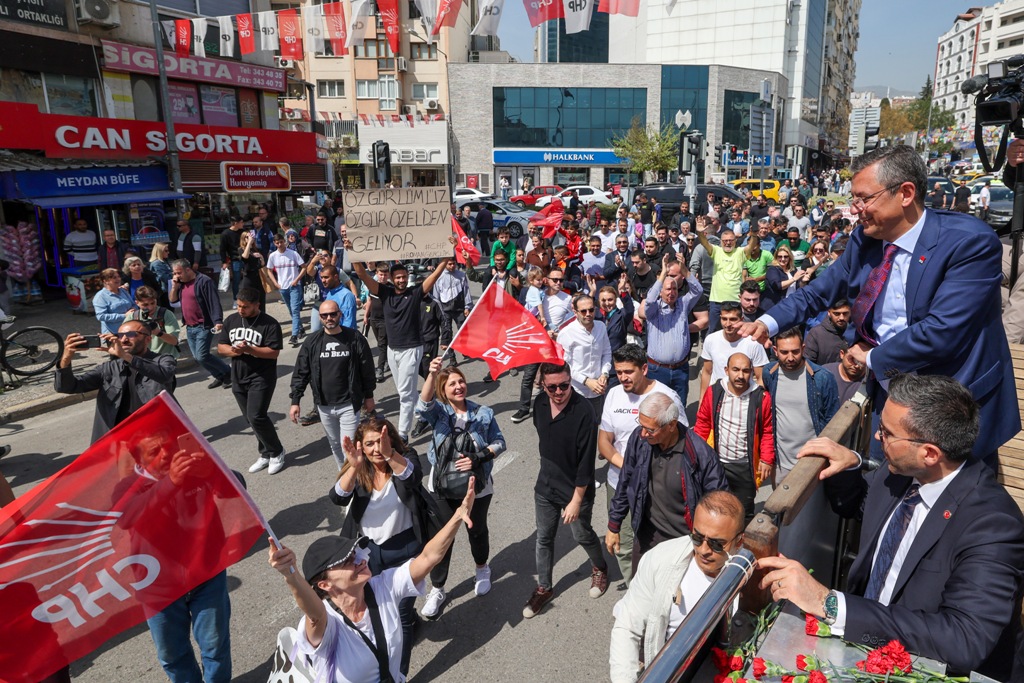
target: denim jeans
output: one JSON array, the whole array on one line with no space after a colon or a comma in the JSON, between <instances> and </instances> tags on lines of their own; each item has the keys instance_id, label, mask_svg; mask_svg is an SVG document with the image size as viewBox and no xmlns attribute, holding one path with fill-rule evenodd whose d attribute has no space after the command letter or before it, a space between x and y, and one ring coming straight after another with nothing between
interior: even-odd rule
<instances>
[{"instance_id":1,"label":"denim jeans","mask_svg":"<svg viewBox=\"0 0 1024 683\"><path fill-rule=\"evenodd\" d=\"M291 337L297 337L301 328L300 310L303 304L303 289L301 283L291 287L279 290L283 302L291 314L292 326Z\"/></svg>"},{"instance_id":2,"label":"denim jeans","mask_svg":"<svg viewBox=\"0 0 1024 683\"><path fill-rule=\"evenodd\" d=\"M554 560L554 540L561 523L562 506L535 493L535 511L537 531L536 538L536 561L539 587L546 590L552 590L552 576ZM570 524L573 537L576 541L587 553L593 566L607 572L607 565L603 552L603 546L592 527L591 523L593 504L593 497L584 499L581 505L578 519Z\"/></svg>"},{"instance_id":3,"label":"denim jeans","mask_svg":"<svg viewBox=\"0 0 1024 683\"><path fill-rule=\"evenodd\" d=\"M710 334L721 329L720 321L721 303L719 302L709 302L709 324L706 333Z\"/></svg>"},{"instance_id":4,"label":"denim jeans","mask_svg":"<svg viewBox=\"0 0 1024 683\"><path fill-rule=\"evenodd\" d=\"M342 404L340 405L316 406L333 456L340 470L346 460L342 446L343 437L354 438L358 422L358 417L351 404Z\"/></svg>"},{"instance_id":5,"label":"denim jeans","mask_svg":"<svg viewBox=\"0 0 1024 683\"><path fill-rule=\"evenodd\" d=\"M172 683L214 683L229 682L233 676L230 648L230 603L225 570L192 590L149 619L148 623L160 663ZM189 636L190 628L194 635L202 657L202 673L195 658Z\"/></svg>"},{"instance_id":6,"label":"denim jeans","mask_svg":"<svg viewBox=\"0 0 1024 683\"><path fill-rule=\"evenodd\" d=\"M186 335L189 347L195 360L215 378L220 378L226 382L230 380L230 366L220 358L211 354L211 345L214 335L211 329L198 326L186 326Z\"/></svg>"},{"instance_id":7,"label":"denim jeans","mask_svg":"<svg viewBox=\"0 0 1024 683\"><path fill-rule=\"evenodd\" d=\"M689 379L689 363L681 367L674 369L667 368L653 363L648 363L647 377L661 382L673 390L677 393L684 408L687 404Z\"/></svg>"},{"instance_id":8,"label":"denim jeans","mask_svg":"<svg viewBox=\"0 0 1024 683\"><path fill-rule=\"evenodd\" d=\"M392 347L388 349L388 364L395 383L400 405L399 421L397 427L400 435L404 439L409 436L413 426L415 405L419 394L417 387L418 383L418 372L423 353L423 346L418 346L413 348L403 349L396 349Z\"/></svg>"}]
</instances>

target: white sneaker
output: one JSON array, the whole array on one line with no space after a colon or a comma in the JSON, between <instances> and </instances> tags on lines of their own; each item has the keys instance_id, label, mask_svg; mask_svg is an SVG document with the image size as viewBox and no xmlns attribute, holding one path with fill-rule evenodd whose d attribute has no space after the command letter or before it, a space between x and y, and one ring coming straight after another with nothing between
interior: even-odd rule
<instances>
[{"instance_id":1,"label":"white sneaker","mask_svg":"<svg viewBox=\"0 0 1024 683\"><path fill-rule=\"evenodd\" d=\"M485 567L477 568L475 572L475 595L480 596L487 594L491 589L491 570L489 566L485 565Z\"/></svg>"},{"instance_id":2,"label":"white sneaker","mask_svg":"<svg viewBox=\"0 0 1024 683\"><path fill-rule=\"evenodd\" d=\"M248 471L251 473L255 473L267 468L270 463L270 459L262 456L252 465L251 465Z\"/></svg>"},{"instance_id":3,"label":"white sneaker","mask_svg":"<svg viewBox=\"0 0 1024 683\"><path fill-rule=\"evenodd\" d=\"M435 619L439 615L441 607L447 599L447 595L443 587L433 587L426 597L426 601L420 612L421 616L427 619Z\"/></svg>"},{"instance_id":4,"label":"white sneaker","mask_svg":"<svg viewBox=\"0 0 1024 683\"><path fill-rule=\"evenodd\" d=\"M281 471L285 465L285 453L282 451L280 455L270 458L268 474L273 475Z\"/></svg>"}]
</instances>

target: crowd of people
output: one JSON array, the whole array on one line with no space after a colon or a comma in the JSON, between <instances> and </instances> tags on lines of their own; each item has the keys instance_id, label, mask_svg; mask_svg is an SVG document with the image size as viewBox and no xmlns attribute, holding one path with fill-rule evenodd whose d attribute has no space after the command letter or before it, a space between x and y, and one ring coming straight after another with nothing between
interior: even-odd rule
<instances>
[{"instance_id":1,"label":"crowd of people","mask_svg":"<svg viewBox=\"0 0 1024 683\"><path fill-rule=\"evenodd\" d=\"M514 296L564 350L564 358L521 367L517 408L508 417L471 398L471 387L450 344L474 306L466 270L447 257L413 283L408 265L352 262L342 213L320 211L306 233L274 232L268 244L237 215L222 239L221 256L235 305L226 315L213 280L199 270L201 244L179 239L162 277L148 278L141 263L106 272L96 309L110 361L76 376L71 365L89 340L70 334L56 375L57 392L98 389L94 440L162 390L173 391L180 315L193 357L211 375L210 389L230 388L257 441L259 456L248 472L276 475L287 466L287 456L268 413L285 339L281 323L266 313L266 294L278 289L291 317L291 342L300 348L290 382L290 420L321 424L339 473L326 495L346 512L342 535L316 540L300 561L289 548L271 544L269 563L282 574L303 615L297 649L331 680L406 680L419 596L421 618L436 619L443 611L454 537L464 523L475 568L474 595L491 591L489 516L495 460L507 449L500 422L533 422L538 466L534 490L536 587L524 597L523 618L534 619L555 597L554 542L564 524L590 560L590 599L606 594L613 560L627 592L614 608L609 660L612 681L634 681L742 542L760 486L780 483L803 456L828 458L827 479L778 539L781 557L760 559L764 587L833 625L833 631L857 642L900 638L912 651L1006 680L1019 627L1024 535L1020 510L993 477L997 447L1021 430L1012 372L999 318L999 245L989 229L975 218L925 208L926 169L912 149L896 147L862 156L853 166L851 221L829 199L794 190L776 207L761 197L721 201L711 194L694 209L685 200L667 225L643 194L611 216L567 213L551 241L534 225L519 240L466 214L456 217L481 249L484 282ZM861 548L847 591L830 590L805 570L810 541L833 512L865 519ZM859 391L874 399L872 452L859 454L819 437L842 403ZM399 408L393 420L376 411L376 396L389 370ZM200 642L200 650L228 657L208 680L230 680L230 653L216 643ZM607 529L594 530L593 513L599 487L606 488ZM305 288L316 283L308 334L301 316ZM198 668L160 659L174 682ZM178 633L152 628L154 640L188 640L188 620ZM423 460L409 442L429 432ZM303 416L300 405L309 388L314 410ZM689 396L691 377L700 379L698 396ZM999 516L999 530L982 520Z\"/></svg>"}]
</instances>

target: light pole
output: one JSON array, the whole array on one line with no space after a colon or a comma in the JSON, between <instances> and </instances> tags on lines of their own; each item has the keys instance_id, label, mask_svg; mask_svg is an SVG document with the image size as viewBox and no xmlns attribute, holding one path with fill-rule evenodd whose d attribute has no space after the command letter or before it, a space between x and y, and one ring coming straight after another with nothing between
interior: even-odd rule
<instances>
[{"instance_id":1,"label":"light pole","mask_svg":"<svg viewBox=\"0 0 1024 683\"><path fill-rule=\"evenodd\" d=\"M446 142L448 161L447 178L450 194L450 201L454 201L455 181L455 168L454 147L452 141L452 126L450 81L448 73L449 56L442 50L439 47L435 46L436 51L445 57L445 70L444 74L446 89L448 103L446 113L447 120L446 125ZM421 36L414 30L410 29L409 34L423 41L429 45L432 42Z\"/></svg>"},{"instance_id":2,"label":"light pole","mask_svg":"<svg viewBox=\"0 0 1024 683\"><path fill-rule=\"evenodd\" d=\"M164 61L161 27L157 7L156 0L149 0L150 13L152 22L159 83L160 95L166 134L167 154L167 161L171 176L171 185L175 193L183 194L179 158L169 94L168 81ZM178 211L178 218L183 220L186 207L185 202L181 199L176 199L175 203Z\"/></svg>"}]
</instances>

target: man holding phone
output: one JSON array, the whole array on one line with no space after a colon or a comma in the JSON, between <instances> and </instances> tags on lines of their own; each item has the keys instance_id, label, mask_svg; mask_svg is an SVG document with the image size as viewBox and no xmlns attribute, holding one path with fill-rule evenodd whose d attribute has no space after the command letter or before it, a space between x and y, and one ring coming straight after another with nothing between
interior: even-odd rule
<instances>
[{"instance_id":1,"label":"man holding phone","mask_svg":"<svg viewBox=\"0 0 1024 683\"><path fill-rule=\"evenodd\" d=\"M176 361L171 355L150 352L151 331L143 321L125 321L119 328L116 335L107 334L98 336L108 345L94 350L107 353L110 357L108 361L77 376L72 371L72 361L76 353L94 346L90 341L100 342L96 335L87 338L76 331L66 336L64 350L55 374L55 389L57 393L74 394L98 390L92 437L93 443L163 390L173 393L176 385L175 375Z\"/></svg>"}]
</instances>

